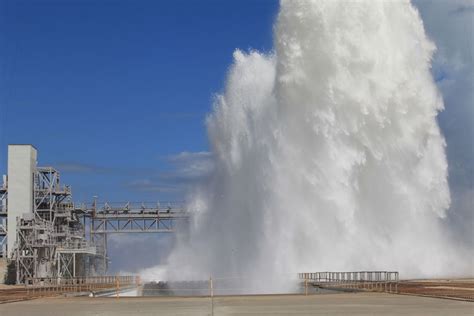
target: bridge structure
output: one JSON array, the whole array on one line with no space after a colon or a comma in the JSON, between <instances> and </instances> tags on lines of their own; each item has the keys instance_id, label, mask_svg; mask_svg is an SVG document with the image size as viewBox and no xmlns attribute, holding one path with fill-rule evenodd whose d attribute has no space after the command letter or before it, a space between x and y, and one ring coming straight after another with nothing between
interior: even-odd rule
<instances>
[{"instance_id":1,"label":"bridge structure","mask_svg":"<svg viewBox=\"0 0 474 316\"><path fill-rule=\"evenodd\" d=\"M89 240L95 245L102 250L104 263L106 269L108 264L107 247L107 240L109 235L114 234L143 234L171 233L175 233L179 222L186 223L190 215L186 210L184 206L184 202L165 202L147 203L143 202L139 203L129 202L108 202L100 203L95 200L90 204L80 204L75 206L75 212L79 214L83 219L84 226L88 226L89 236Z\"/></svg>"}]
</instances>

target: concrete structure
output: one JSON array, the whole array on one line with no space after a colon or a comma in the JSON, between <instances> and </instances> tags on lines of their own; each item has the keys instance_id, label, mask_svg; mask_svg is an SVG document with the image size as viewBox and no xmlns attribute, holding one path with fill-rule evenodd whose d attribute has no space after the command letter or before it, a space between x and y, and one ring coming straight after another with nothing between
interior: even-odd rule
<instances>
[{"instance_id":1,"label":"concrete structure","mask_svg":"<svg viewBox=\"0 0 474 316\"><path fill-rule=\"evenodd\" d=\"M8 211L7 256L11 259L17 240L17 218L25 214L33 214L33 184L37 161L37 150L31 145L8 145L8 180L7 185L9 193L8 198Z\"/></svg>"}]
</instances>

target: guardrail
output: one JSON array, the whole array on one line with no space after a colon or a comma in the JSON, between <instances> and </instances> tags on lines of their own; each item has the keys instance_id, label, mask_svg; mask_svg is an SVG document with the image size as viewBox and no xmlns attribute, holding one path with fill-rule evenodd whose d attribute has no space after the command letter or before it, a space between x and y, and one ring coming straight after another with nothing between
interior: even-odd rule
<instances>
[{"instance_id":1,"label":"guardrail","mask_svg":"<svg viewBox=\"0 0 474 316\"><path fill-rule=\"evenodd\" d=\"M140 285L140 278L137 276L97 276L93 277L60 278L30 278L26 279L25 286L28 296L51 296L66 293L73 293L88 292L93 294L100 291L104 291L108 290L115 291L117 295L121 291L128 288L135 287Z\"/></svg>"},{"instance_id":2,"label":"guardrail","mask_svg":"<svg viewBox=\"0 0 474 316\"><path fill-rule=\"evenodd\" d=\"M358 271L354 272L325 272L303 273L298 274L299 279L304 280L306 288L310 284L314 286L325 288L356 289L361 290L394 293L398 293L399 273L394 271Z\"/></svg>"}]
</instances>

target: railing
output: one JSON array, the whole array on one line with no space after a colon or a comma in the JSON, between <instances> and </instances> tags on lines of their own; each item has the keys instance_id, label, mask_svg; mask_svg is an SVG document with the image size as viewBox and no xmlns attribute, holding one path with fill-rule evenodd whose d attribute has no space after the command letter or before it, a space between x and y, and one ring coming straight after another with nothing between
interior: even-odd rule
<instances>
[{"instance_id":1,"label":"railing","mask_svg":"<svg viewBox=\"0 0 474 316\"><path fill-rule=\"evenodd\" d=\"M172 212L184 212L184 202L141 202L143 203L135 202L93 202L92 204L80 203L74 204L74 209L84 212L88 213L93 211L97 214L125 214L129 213L144 214L152 214Z\"/></svg>"},{"instance_id":2,"label":"railing","mask_svg":"<svg viewBox=\"0 0 474 316\"><path fill-rule=\"evenodd\" d=\"M324 288L334 288L347 289L362 290L382 292L393 293L398 293L399 273L392 271L358 271L356 272L325 272L303 273L298 274L299 279L304 280L306 287L309 284Z\"/></svg>"},{"instance_id":3,"label":"railing","mask_svg":"<svg viewBox=\"0 0 474 316\"><path fill-rule=\"evenodd\" d=\"M118 295L120 291L131 288L136 287L140 285L140 278L137 276L97 276L93 277L60 278L27 278L25 284L28 296L52 296L65 293L92 293L92 294L103 291L110 291Z\"/></svg>"}]
</instances>

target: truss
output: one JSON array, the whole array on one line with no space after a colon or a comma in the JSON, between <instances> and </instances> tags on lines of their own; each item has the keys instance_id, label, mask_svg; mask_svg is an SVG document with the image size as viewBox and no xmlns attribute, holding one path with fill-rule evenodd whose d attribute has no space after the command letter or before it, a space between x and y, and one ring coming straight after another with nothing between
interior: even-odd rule
<instances>
[{"instance_id":1,"label":"truss","mask_svg":"<svg viewBox=\"0 0 474 316\"><path fill-rule=\"evenodd\" d=\"M165 233L174 232L178 220L185 220L189 218L189 213L185 211L181 203L166 203L163 207L160 203L150 206L143 203L135 205L129 202L118 206L111 203L104 203L101 207L95 201L90 207L84 204L75 206L75 211L82 216L89 218L90 228L90 239L94 240L96 236L100 236L99 238L106 239L105 235L113 233ZM101 243L106 245L106 241Z\"/></svg>"},{"instance_id":2,"label":"truss","mask_svg":"<svg viewBox=\"0 0 474 316\"><path fill-rule=\"evenodd\" d=\"M148 210L150 211L116 211L113 213L97 213L91 217L91 234L130 233L169 233L175 231L176 222L179 220L187 219L189 215L180 209L171 209L164 211L153 209Z\"/></svg>"}]
</instances>

